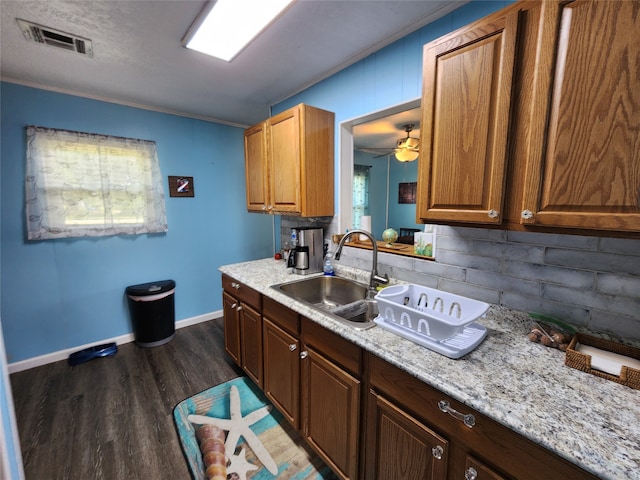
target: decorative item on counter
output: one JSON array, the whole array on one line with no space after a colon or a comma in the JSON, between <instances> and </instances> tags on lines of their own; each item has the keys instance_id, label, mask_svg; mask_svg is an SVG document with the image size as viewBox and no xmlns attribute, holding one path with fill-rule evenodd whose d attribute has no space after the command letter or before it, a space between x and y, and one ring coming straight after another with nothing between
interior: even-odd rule
<instances>
[{"instance_id":1,"label":"decorative item on counter","mask_svg":"<svg viewBox=\"0 0 640 480\"><path fill-rule=\"evenodd\" d=\"M575 333L566 351L565 360L565 365L635 389L640 391L640 348L622 344L606 339L579 333Z\"/></svg>"},{"instance_id":2,"label":"decorative item on counter","mask_svg":"<svg viewBox=\"0 0 640 480\"><path fill-rule=\"evenodd\" d=\"M391 228L388 228L382 232L382 238L385 243L386 241L386 247L390 247L394 246L392 244L396 242L398 238L398 233L395 229Z\"/></svg>"},{"instance_id":3,"label":"decorative item on counter","mask_svg":"<svg viewBox=\"0 0 640 480\"><path fill-rule=\"evenodd\" d=\"M575 333L575 329L571 326L559 320L549 316L530 312L529 316L535 320L530 332L527 336L529 340L535 343L540 343L546 346L558 349L562 351L566 351L572 338Z\"/></svg>"},{"instance_id":4,"label":"decorative item on counter","mask_svg":"<svg viewBox=\"0 0 640 480\"><path fill-rule=\"evenodd\" d=\"M337 245L341 241L345 234L341 234L332 234L331 237L333 243Z\"/></svg>"},{"instance_id":5,"label":"decorative item on counter","mask_svg":"<svg viewBox=\"0 0 640 480\"><path fill-rule=\"evenodd\" d=\"M225 431L217 426L205 424L197 428L196 433L203 459L207 479L212 480L227 480L227 461L225 451Z\"/></svg>"},{"instance_id":6,"label":"decorative item on counter","mask_svg":"<svg viewBox=\"0 0 640 480\"><path fill-rule=\"evenodd\" d=\"M424 232L416 232L414 235L414 253L418 255L430 257L435 257L436 231L436 226L434 225L426 224Z\"/></svg>"}]
</instances>

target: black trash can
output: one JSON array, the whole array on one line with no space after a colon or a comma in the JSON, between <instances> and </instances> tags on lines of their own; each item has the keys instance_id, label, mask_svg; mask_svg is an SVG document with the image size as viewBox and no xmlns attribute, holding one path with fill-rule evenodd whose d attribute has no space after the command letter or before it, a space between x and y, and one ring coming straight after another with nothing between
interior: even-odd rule
<instances>
[{"instance_id":1,"label":"black trash can","mask_svg":"<svg viewBox=\"0 0 640 480\"><path fill-rule=\"evenodd\" d=\"M155 347L169 342L175 336L175 306L174 302L175 282L172 279L130 286L125 289L128 297L128 303L134 331L135 342L142 347Z\"/></svg>"}]
</instances>

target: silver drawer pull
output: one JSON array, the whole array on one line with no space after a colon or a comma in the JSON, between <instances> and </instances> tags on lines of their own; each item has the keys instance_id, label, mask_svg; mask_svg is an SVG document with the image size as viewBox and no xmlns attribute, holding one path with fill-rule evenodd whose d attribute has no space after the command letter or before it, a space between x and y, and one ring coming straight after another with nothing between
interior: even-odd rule
<instances>
[{"instance_id":1,"label":"silver drawer pull","mask_svg":"<svg viewBox=\"0 0 640 480\"><path fill-rule=\"evenodd\" d=\"M295 344L290 344L289 346L289 350L292 352L296 350L297 349L297 345Z\"/></svg>"},{"instance_id":2,"label":"silver drawer pull","mask_svg":"<svg viewBox=\"0 0 640 480\"><path fill-rule=\"evenodd\" d=\"M233 303L230 308L233 309L235 309L237 307L237 303Z\"/></svg>"},{"instance_id":3,"label":"silver drawer pull","mask_svg":"<svg viewBox=\"0 0 640 480\"><path fill-rule=\"evenodd\" d=\"M500 217L499 216L499 212L494 209L489 209L487 213L489 218L493 218L492 219Z\"/></svg>"},{"instance_id":4,"label":"silver drawer pull","mask_svg":"<svg viewBox=\"0 0 640 480\"><path fill-rule=\"evenodd\" d=\"M233 288L237 290L240 288L240 284L236 282L231 282L232 289Z\"/></svg>"},{"instance_id":5,"label":"silver drawer pull","mask_svg":"<svg viewBox=\"0 0 640 480\"><path fill-rule=\"evenodd\" d=\"M300 352L300 358L303 359L307 358L308 354L308 352L307 351L304 351Z\"/></svg>"},{"instance_id":6,"label":"silver drawer pull","mask_svg":"<svg viewBox=\"0 0 640 480\"><path fill-rule=\"evenodd\" d=\"M464 424L470 428L475 425L475 416L472 414L464 414L459 412L451 407L449 402L445 400L438 401L438 406L441 411L447 413L458 420L463 421Z\"/></svg>"}]
</instances>

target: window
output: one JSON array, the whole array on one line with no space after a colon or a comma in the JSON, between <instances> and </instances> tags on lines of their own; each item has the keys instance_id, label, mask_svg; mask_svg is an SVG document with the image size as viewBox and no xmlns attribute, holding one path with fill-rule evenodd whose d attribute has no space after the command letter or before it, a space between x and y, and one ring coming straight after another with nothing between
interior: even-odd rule
<instances>
[{"instance_id":1,"label":"window","mask_svg":"<svg viewBox=\"0 0 640 480\"><path fill-rule=\"evenodd\" d=\"M141 140L29 126L27 130L26 206L28 240L37 240L59 238L166 232L167 228L164 194L154 141Z\"/></svg>"},{"instance_id":2,"label":"window","mask_svg":"<svg viewBox=\"0 0 640 480\"><path fill-rule=\"evenodd\" d=\"M353 185L353 228L360 228L361 217L365 215L369 215L369 188L370 168L369 166L354 164Z\"/></svg>"}]
</instances>

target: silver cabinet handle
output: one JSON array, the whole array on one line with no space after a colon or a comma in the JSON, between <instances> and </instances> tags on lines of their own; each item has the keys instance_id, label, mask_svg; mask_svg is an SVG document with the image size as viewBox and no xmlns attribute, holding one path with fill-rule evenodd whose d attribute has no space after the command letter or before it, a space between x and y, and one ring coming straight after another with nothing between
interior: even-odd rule
<instances>
[{"instance_id":1,"label":"silver cabinet handle","mask_svg":"<svg viewBox=\"0 0 640 480\"><path fill-rule=\"evenodd\" d=\"M527 209L526 209L521 212L521 218L525 220L527 220L533 218L534 215L533 212Z\"/></svg>"},{"instance_id":2,"label":"silver cabinet handle","mask_svg":"<svg viewBox=\"0 0 640 480\"><path fill-rule=\"evenodd\" d=\"M242 305L239 305L236 310L238 311L238 312L242 310L243 306L242 308Z\"/></svg>"},{"instance_id":3,"label":"silver cabinet handle","mask_svg":"<svg viewBox=\"0 0 640 480\"><path fill-rule=\"evenodd\" d=\"M233 288L237 290L240 288L240 284L236 282L231 282L232 289Z\"/></svg>"},{"instance_id":4,"label":"silver cabinet handle","mask_svg":"<svg viewBox=\"0 0 640 480\"><path fill-rule=\"evenodd\" d=\"M238 304L237 303L233 303L230 308L233 309L235 309L236 308Z\"/></svg>"},{"instance_id":5,"label":"silver cabinet handle","mask_svg":"<svg viewBox=\"0 0 640 480\"><path fill-rule=\"evenodd\" d=\"M472 414L464 414L459 412L451 407L449 402L445 400L438 401L438 406L441 411L447 413L458 420L463 421L464 424L470 428L475 425L475 416Z\"/></svg>"},{"instance_id":6,"label":"silver cabinet handle","mask_svg":"<svg viewBox=\"0 0 640 480\"><path fill-rule=\"evenodd\" d=\"M303 359L307 358L308 354L308 352L307 351L304 351L300 352L300 358Z\"/></svg>"},{"instance_id":7,"label":"silver cabinet handle","mask_svg":"<svg viewBox=\"0 0 640 480\"><path fill-rule=\"evenodd\" d=\"M490 219L491 218L495 218L499 217L499 212L493 209L490 209L487 213Z\"/></svg>"},{"instance_id":8,"label":"silver cabinet handle","mask_svg":"<svg viewBox=\"0 0 640 480\"><path fill-rule=\"evenodd\" d=\"M444 453L444 450L442 446L438 445L432 448L432 454L436 459L440 460L442 457Z\"/></svg>"},{"instance_id":9,"label":"silver cabinet handle","mask_svg":"<svg viewBox=\"0 0 640 480\"><path fill-rule=\"evenodd\" d=\"M472 467L468 467L466 471L465 472L465 480L476 480L478 477L478 473L476 469Z\"/></svg>"},{"instance_id":10,"label":"silver cabinet handle","mask_svg":"<svg viewBox=\"0 0 640 480\"><path fill-rule=\"evenodd\" d=\"M290 344L289 346L289 350L292 352L296 350L297 349L297 345L295 344Z\"/></svg>"}]
</instances>

